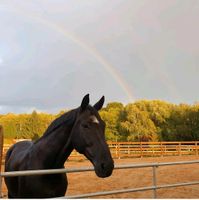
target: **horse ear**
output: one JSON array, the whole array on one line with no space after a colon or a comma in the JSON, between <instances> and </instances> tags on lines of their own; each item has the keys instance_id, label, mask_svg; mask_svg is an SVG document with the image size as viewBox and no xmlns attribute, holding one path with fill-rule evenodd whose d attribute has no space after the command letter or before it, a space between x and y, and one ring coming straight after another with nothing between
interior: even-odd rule
<instances>
[{"instance_id":1,"label":"horse ear","mask_svg":"<svg viewBox=\"0 0 199 200\"><path fill-rule=\"evenodd\" d=\"M81 107L80 105L81 108L81 111L85 110L86 108L89 104L89 94L88 94L86 95L85 95L81 103Z\"/></svg>"},{"instance_id":2,"label":"horse ear","mask_svg":"<svg viewBox=\"0 0 199 200\"><path fill-rule=\"evenodd\" d=\"M103 95L102 97L93 107L97 110L99 111L103 106L105 99L105 98Z\"/></svg>"}]
</instances>

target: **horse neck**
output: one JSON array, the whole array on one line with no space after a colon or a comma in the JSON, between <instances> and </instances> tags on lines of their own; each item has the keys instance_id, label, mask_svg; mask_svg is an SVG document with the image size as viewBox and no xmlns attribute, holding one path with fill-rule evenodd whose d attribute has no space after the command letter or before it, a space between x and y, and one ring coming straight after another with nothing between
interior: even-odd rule
<instances>
[{"instance_id":1,"label":"horse neck","mask_svg":"<svg viewBox=\"0 0 199 200\"><path fill-rule=\"evenodd\" d=\"M34 146L38 148L33 148L37 150L37 154L40 150L39 155L43 163L44 168L61 168L63 167L66 160L74 149L73 145L71 141L71 131L73 127L74 123L74 121L70 121L72 122L66 125L63 125L51 132L50 134L46 134L37 141ZM40 154L41 151L41 156Z\"/></svg>"}]
</instances>

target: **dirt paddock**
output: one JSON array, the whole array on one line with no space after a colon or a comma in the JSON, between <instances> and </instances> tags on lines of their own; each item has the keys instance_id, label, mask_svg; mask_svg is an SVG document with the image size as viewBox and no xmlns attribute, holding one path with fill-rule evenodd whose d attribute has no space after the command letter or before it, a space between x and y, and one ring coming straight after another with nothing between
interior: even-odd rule
<instances>
[{"instance_id":1,"label":"dirt paddock","mask_svg":"<svg viewBox=\"0 0 199 200\"><path fill-rule=\"evenodd\" d=\"M110 178L102 179L97 177L94 172L88 172L72 173L67 175L69 184L68 189L66 195L71 195L102 191L143 187L150 186L152 185L152 168L141 168L137 169L127 169L115 170ZM188 165L164 166L157 168L157 185L170 184L185 182L195 181L199 181L199 164L190 164ZM193 186L189 186L179 187L167 189L161 189L157 190L157 198L199 198L199 185L195 185ZM115 164L138 164L143 163L164 162L187 161L195 160L199 160L199 156L172 156L170 157L165 157L143 158L125 159L115 160ZM146 191L142 192L138 192L122 194L94 197L95 198L152 198L153 194L153 191ZM68 161L66 164L66 168L79 167L88 166L92 165L87 161ZM3 183L3 193L6 194L6 188Z\"/></svg>"}]
</instances>

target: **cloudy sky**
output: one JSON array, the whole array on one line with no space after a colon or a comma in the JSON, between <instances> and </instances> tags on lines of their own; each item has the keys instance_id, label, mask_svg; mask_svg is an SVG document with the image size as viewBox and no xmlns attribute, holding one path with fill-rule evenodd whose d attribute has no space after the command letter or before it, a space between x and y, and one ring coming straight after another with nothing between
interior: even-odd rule
<instances>
[{"instance_id":1,"label":"cloudy sky","mask_svg":"<svg viewBox=\"0 0 199 200\"><path fill-rule=\"evenodd\" d=\"M15 112L15 113L30 112L34 109L47 112L57 112L61 109L78 107L84 94L90 93L91 104L98 100L104 94L106 98L106 103L117 100L126 104L140 99L160 99L175 103L186 103L190 104L199 101L199 0L94 0L17 0L0 0L0 113Z\"/></svg>"}]
</instances>

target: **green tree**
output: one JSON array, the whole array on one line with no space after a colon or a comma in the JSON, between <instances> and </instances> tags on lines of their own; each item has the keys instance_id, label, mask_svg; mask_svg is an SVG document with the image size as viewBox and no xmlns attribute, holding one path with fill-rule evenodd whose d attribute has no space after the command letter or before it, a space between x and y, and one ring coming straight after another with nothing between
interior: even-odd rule
<instances>
[{"instance_id":1,"label":"green tree","mask_svg":"<svg viewBox=\"0 0 199 200\"><path fill-rule=\"evenodd\" d=\"M167 122L171 115L174 105L166 102L165 101L155 100L143 100L135 102L135 105L142 111L146 111L156 127L159 140L163 140L162 135L168 127L168 126Z\"/></svg>"},{"instance_id":2,"label":"green tree","mask_svg":"<svg viewBox=\"0 0 199 200\"><path fill-rule=\"evenodd\" d=\"M25 130L22 135L23 138L26 138L37 139L41 133L41 125L39 117L36 111L33 111L31 115L30 115L28 119L25 123Z\"/></svg>"},{"instance_id":3,"label":"green tree","mask_svg":"<svg viewBox=\"0 0 199 200\"><path fill-rule=\"evenodd\" d=\"M134 104L128 104L125 109L125 117L123 122L121 122L121 128L124 134L126 134L126 137L128 141L157 141L158 137L157 136L157 130L153 122L149 117L148 113L145 111L140 111L138 107Z\"/></svg>"},{"instance_id":4,"label":"green tree","mask_svg":"<svg viewBox=\"0 0 199 200\"><path fill-rule=\"evenodd\" d=\"M11 113L8 114L0 118L0 125L2 125L4 129L4 137L10 138L14 138L16 135L17 130L16 127L16 115Z\"/></svg>"},{"instance_id":5,"label":"green tree","mask_svg":"<svg viewBox=\"0 0 199 200\"><path fill-rule=\"evenodd\" d=\"M106 136L107 140L112 141L119 141L121 140L121 136L119 131L120 119L120 115L124 108L123 104L121 103L116 102L112 102L112 103L107 104L106 108L104 108L101 112L100 110L100 114L102 118L106 123Z\"/></svg>"}]
</instances>

